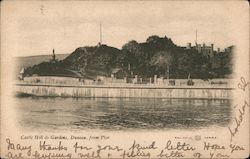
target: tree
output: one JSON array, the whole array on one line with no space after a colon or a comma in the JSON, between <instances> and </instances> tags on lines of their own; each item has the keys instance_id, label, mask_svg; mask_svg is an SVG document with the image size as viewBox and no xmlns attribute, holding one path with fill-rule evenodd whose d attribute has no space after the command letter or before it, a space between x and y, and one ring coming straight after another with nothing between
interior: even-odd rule
<instances>
[{"instance_id":1,"label":"tree","mask_svg":"<svg viewBox=\"0 0 250 159\"><path fill-rule=\"evenodd\" d=\"M160 51L158 52L152 57L151 62L150 62L153 67L155 67L155 71L161 73L162 73L169 78L170 76L170 68L172 64L173 60L173 57L169 51Z\"/></svg>"},{"instance_id":2,"label":"tree","mask_svg":"<svg viewBox=\"0 0 250 159\"><path fill-rule=\"evenodd\" d=\"M193 61L191 56L189 55L191 54L186 53L184 54L177 59L179 61L176 61L177 65L177 69L179 70L175 70L178 72L178 76L181 78L187 78L190 73L192 76L193 68L192 70L193 66Z\"/></svg>"},{"instance_id":3,"label":"tree","mask_svg":"<svg viewBox=\"0 0 250 159\"><path fill-rule=\"evenodd\" d=\"M135 40L131 40L133 41L130 41L122 46L122 50L125 50L130 52L131 53L137 52L136 51L138 48L138 44L139 46L138 42L135 41Z\"/></svg>"},{"instance_id":4,"label":"tree","mask_svg":"<svg viewBox=\"0 0 250 159\"><path fill-rule=\"evenodd\" d=\"M154 43L155 41L155 43L160 40L160 37L156 35L155 35L148 37L146 41L148 43Z\"/></svg>"}]
</instances>

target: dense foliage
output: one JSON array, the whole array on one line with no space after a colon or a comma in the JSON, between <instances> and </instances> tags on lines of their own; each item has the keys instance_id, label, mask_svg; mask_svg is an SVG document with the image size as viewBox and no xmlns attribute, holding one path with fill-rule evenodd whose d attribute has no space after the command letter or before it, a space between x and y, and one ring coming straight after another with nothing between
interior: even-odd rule
<instances>
[{"instance_id":1,"label":"dense foliage","mask_svg":"<svg viewBox=\"0 0 250 159\"><path fill-rule=\"evenodd\" d=\"M141 77L152 77L156 75L166 78L187 78L187 77L204 79L213 78L228 78L232 72L232 55L233 47L226 48L226 51L220 52L214 52L212 56L208 56L201 53L198 53L196 49L187 49L184 47L180 47L174 44L171 39L166 37L150 36L145 42L139 43L133 40L123 45L122 49L120 50L116 48L105 45L90 47L82 47L78 48L71 54L62 61L45 62L26 69L25 74L30 75L36 74L41 75L56 75L79 76L93 78L97 75L103 75L108 76L112 73L114 69L119 69L123 73L119 73L119 77L130 76L137 75Z\"/></svg>"}]
</instances>

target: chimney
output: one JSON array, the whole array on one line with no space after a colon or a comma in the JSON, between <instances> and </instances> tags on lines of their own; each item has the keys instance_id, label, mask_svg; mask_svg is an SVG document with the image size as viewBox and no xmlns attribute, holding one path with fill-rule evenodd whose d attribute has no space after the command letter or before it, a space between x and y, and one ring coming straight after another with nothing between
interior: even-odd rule
<instances>
[{"instance_id":1,"label":"chimney","mask_svg":"<svg viewBox=\"0 0 250 159\"><path fill-rule=\"evenodd\" d=\"M220 48L218 48L217 50L218 54L220 52Z\"/></svg>"},{"instance_id":2,"label":"chimney","mask_svg":"<svg viewBox=\"0 0 250 159\"><path fill-rule=\"evenodd\" d=\"M207 47L206 46L205 42L204 44L203 42L203 48Z\"/></svg>"}]
</instances>

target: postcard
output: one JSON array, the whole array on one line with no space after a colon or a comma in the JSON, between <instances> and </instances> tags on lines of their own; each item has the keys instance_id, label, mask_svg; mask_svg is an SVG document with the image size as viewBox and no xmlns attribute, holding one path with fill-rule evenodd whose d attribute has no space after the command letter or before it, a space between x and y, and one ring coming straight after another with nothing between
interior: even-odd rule
<instances>
[{"instance_id":1,"label":"postcard","mask_svg":"<svg viewBox=\"0 0 250 159\"><path fill-rule=\"evenodd\" d=\"M192 158L196 159L205 158L213 159L222 158L245 158L249 157L249 18L249 6L248 1L65 1L39 1L1 1L1 134L0 157L8 159L96 159L137 159Z\"/></svg>"}]
</instances>

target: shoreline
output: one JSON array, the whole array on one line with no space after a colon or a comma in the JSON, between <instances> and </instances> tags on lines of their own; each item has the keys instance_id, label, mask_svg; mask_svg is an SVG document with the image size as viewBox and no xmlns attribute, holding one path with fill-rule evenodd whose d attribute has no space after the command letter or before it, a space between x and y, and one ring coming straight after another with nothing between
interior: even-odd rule
<instances>
[{"instance_id":1,"label":"shoreline","mask_svg":"<svg viewBox=\"0 0 250 159\"><path fill-rule=\"evenodd\" d=\"M107 98L169 98L173 99L177 98L190 99L232 99L231 94L234 88L230 87L220 87L188 86L179 86L145 85L136 85L138 84L126 85L83 85L51 84L46 84L42 83L38 84L22 83L17 83L13 86L15 87L15 92L21 95L27 96L28 95L32 96L45 97L64 97L83 98L87 97L94 98L98 98L102 97Z\"/></svg>"}]
</instances>

